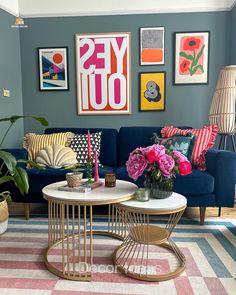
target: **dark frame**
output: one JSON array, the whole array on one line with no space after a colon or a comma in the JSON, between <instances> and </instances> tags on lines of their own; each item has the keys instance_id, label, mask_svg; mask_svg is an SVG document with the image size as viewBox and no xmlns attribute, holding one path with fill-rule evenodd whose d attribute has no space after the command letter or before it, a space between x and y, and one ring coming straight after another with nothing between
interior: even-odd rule
<instances>
[{"instance_id":1,"label":"dark frame","mask_svg":"<svg viewBox=\"0 0 236 295\"><path fill-rule=\"evenodd\" d=\"M142 66L149 66L151 65L156 66L160 65L161 66L165 65L165 26L150 26L146 27L140 27L139 30L139 65ZM144 29L150 29L148 28L152 29L159 28L163 28L163 34L164 32L163 39L163 46L164 56L163 60L164 59L162 63L154 63L142 64L141 59L141 47L142 49L141 42L142 42L141 35L141 30Z\"/></svg>"},{"instance_id":2,"label":"dark frame","mask_svg":"<svg viewBox=\"0 0 236 295\"><path fill-rule=\"evenodd\" d=\"M157 71L153 72L139 72L139 111L141 112L160 111L158 112L167 110L166 109L166 71ZM146 75L147 74L164 74L163 80L164 86L164 104L163 108L159 109L142 109L141 103L142 101L141 93L142 81L141 82L142 75Z\"/></svg>"},{"instance_id":3,"label":"dark frame","mask_svg":"<svg viewBox=\"0 0 236 295\"><path fill-rule=\"evenodd\" d=\"M207 31L196 31L178 32L174 32L173 38L174 40L173 45L174 43L173 50L174 59L173 72L173 85L207 85L209 82L209 69L210 49L210 31L206 30ZM207 62L206 60L207 65L206 66L207 72L203 80L195 81L191 80L191 78L189 79L190 76L188 75L188 80L191 82L187 82L187 78L185 82L180 82L176 81L177 74L176 70L177 60L177 52L178 54L177 46L177 42L176 42L178 35L186 35L184 34L189 35L204 34L208 37L207 40L208 41L207 45L207 49L205 50L205 54L207 54Z\"/></svg>"},{"instance_id":4,"label":"dark frame","mask_svg":"<svg viewBox=\"0 0 236 295\"><path fill-rule=\"evenodd\" d=\"M37 48L38 58L38 72L39 90L42 91L68 91L69 89L69 74L68 55L68 47L66 46L62 46L64 47L39 47ZM62 87L54 86L53 85L49 87L43 87L42 74L42 62L41 64L42 58L42 52L48 50L53 50L57 51L59 50L63 50L65 55L65 64L64 62L65 68L65 86Z\"/></svg>"}]
</instances>

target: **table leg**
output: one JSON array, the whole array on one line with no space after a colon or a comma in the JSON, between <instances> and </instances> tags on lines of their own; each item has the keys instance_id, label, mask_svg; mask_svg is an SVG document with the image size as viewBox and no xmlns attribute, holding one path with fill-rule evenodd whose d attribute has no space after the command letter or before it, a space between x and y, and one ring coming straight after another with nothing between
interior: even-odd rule
<instances>
[{"instance_id":1,"label":"table leg","mask_svg":"<svg viewBox=\"0 0 236 295\"><path fill-rule=\"evenodd\" d=\"M68 279L73 280L90 281L92 276L93 252L93 229L92 206L83 206L83 216L82 214L81 206L58 203L48 202L48 244L49 246L45 254L45 264L50 271L58 276ZM88 221L87 219L87 215L89 215Z\"/></svg>"}]
</instances>

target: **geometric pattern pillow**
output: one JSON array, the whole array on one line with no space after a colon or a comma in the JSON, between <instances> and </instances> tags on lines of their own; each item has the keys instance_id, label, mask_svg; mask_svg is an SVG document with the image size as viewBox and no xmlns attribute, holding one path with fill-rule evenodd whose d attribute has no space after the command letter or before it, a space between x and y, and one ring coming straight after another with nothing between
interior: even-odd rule
<instances>
[{"instance_id":1,"label":"geometric pattern pillow","mask_svg":"<svg viewBox=\"0 0 236 295\"><path fill-rule=\"evenodd\" d=\"M77 154L77 159L78 163L82 166L85 166L87 163L88 150L87 147L87 134L75 134L75 135L70 144L70 148ZM94 164L94 150L96 149L98 157L99 157L100 153L101 143L101 136L102 132L99 132L95 133L91 133L90 136L90 148L92 161ZM99 164L99 159L98 162Z\"/></svg>"},{"instance_id":2,"label":"geometric pattern pillow","mask_svg":"<svg viewBox=\"0 0 236 295\"><path fill-rule=\"evenodd\" d=\"M34 161L35 161L37 155L40 150L45 148L46 146L50 146L56 144L67 146L69 145L71 141L74 136L74 133L70 132L64 132L62 133L44 134L40 134L30 133L26 134L24 138L24 147L28 152L28 159Z\"/></svg>"},{"instance_id":3,"label":"geometric pattern pillow","mask_svg":"<svg viewBox=\"0 0 236 295\"><path fill-rule=\"evenodd\" d=\"M159 137L156 133L152 134L154 135L152 139L153 141L153 143L160 144L165 146L165 148L172 150L176 150L180 152L189 159L190 163L192 160L192 154L194 146L195 140L196 140L196 136L190 133L186 134L186 136L180 134L176 134L171 137L163 138Z\"/></svg>"},{"instance_id":4,"label":"geometric pattern pillow","mask_svg":"<svg viewBox=\"0 0 236 295\"><path fill-rule=\"evenodd\" d=\"M163 138L170 137L177 133L179 134L186 135L187 133L191 133L196 136L196 141L193 149L192 158L192 162L198 169L203 171L206 169L205 156L206 152L211 148L214 146L218 130L217 125L211 125L207 126L202 127L204 128L198 129L181 129L171 126L166 126L162 128L161 133Z\"/></svg>"}]
</instances>

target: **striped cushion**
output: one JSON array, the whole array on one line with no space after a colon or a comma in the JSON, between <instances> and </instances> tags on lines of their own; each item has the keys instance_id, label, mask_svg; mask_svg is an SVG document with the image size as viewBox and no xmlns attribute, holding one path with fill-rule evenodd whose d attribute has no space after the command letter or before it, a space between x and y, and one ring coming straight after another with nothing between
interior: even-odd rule
<instances>
[{"instance_id":1,"label":"striped cushion","mask_svg":"<svg viewBox=\"0 0 236 295\"><path fill-rule=\"evenodd\" d=\"M71 141L74 136L74 133L70 132L64 132L66 133L61 133L45 134L41 135L33 133L29 133L25 135L24 142L24 148L26 148L28 152L28 156L29 160L35 161L37 155L39 151L47 146L49 146L55 144L59 144L65 146L69 146L69 145Z\"/></svg>"},{"instance_id":2,"label":"striped cushion","mask_svg":"<svg viewBox=\"0 0 236 295\"><path fill-rule=\"evenodd\" d=\"M217 125L210 125L208 126L204 126L203 128L199 129L181 129L171 126L166 126L162 128L161 133L163 138L170 137L174 135L175 134L181 134L185 135L190 132L194 135L196 135L196 141L193 150L192 157L192 161L193 165L197 166L198 169L203 171L206 169L205 158L205 153L206 153L208 149L212 148L214 145L217 133Z\"/></svg>"}]
</instances>

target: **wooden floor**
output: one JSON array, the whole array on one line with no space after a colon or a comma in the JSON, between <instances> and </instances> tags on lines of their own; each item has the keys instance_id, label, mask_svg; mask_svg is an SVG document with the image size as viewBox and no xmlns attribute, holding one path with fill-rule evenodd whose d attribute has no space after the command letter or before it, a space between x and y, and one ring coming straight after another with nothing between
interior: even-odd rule
<instances>
[{"instance_id":1,"label":"wooden floor","mask_svg":"<svg viewBox=\"0 0 236 295\"><path fill-rule=\"evenodd\" d=\"M20 203L12 203L10 206L9 210L10 214L15 215L24 216L24 204ZM47 214L47 205L45 204L32 204L31 207L31 215L36 214ZM234 208L222 208L221 215L222 218L236 218L236 204ZM187 208L185 214L184 212L184 216L191 218L198 218L199 216L199 208ZM206 217L218 217L218 208L207 208L206 213Z\"/></svg>"}]
</instances>

